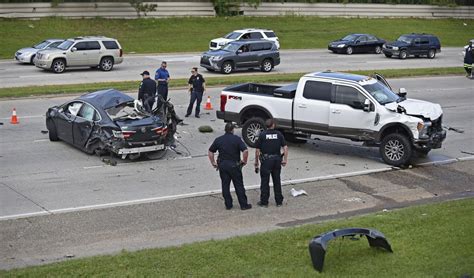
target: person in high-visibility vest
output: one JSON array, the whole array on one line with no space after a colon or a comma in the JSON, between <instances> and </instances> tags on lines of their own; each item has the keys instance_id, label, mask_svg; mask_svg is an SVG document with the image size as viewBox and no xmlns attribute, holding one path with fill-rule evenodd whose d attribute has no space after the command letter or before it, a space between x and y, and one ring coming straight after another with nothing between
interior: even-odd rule
<instances>
[{"instance_id":1,"label":"person in high-visibility vest","mask_svg":"<svg viewBox=\"0 0 474 278\"><path fill-rule=\"evenodd\" d=\"M466 49L464 59L464 68L466 72L466 76L469 78L472 78L473 76L472 70L472 66L474 58L474 53L472 43L472 41L470 41L468 46Z\"/></svg>"}]
</instances>

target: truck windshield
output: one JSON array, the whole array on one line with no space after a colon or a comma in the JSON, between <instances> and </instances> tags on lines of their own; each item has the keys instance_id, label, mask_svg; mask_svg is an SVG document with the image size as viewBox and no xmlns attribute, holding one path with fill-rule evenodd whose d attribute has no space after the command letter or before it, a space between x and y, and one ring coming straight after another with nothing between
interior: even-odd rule
<instances>
[{"instance_id":1,"label":"truck windshield","mask_svg":"<svg viewBox=\"0 0 474 278\"><path fill-rule=\"evenodd\" d=\"M379 81L375 83L361 86L371 95L381 104L384 105L388 103L397 101L399 97L398 95L393 92Z\"/></svg>"},{"instance_id":2,"label":"truck windshield","mask_svg":"<svg viewBox=\"0 0 474 278\"><path fill-rule=\"evenodd\" d=\"M75 42L67 40L63 42L58 46L57 47L58 49L65 50L69 49L69 47Z\"/></svg>"},{"instance_id":3,"label":"truck windshield","mask_svg":"<svg viewBox=\"0 0 474 278\"><path fill-rule=\"evenodd\" d=\"M235 52L239 49L240 45L236 44L234 44L230 43L232 44L227 44L223 49L223 50L231 52Z\"/></svg>"},{"instance_id":4,"label":"truck windshield","mask_svg":"<svg viewBox=\"0 0 474 278\"><path fill-rule=\"evenodd\" d=\"M412 38L405 36L401 36L396 40L398 41L405 42L403 43L411 44L412 40Z\"/></svg>"},{"instance_id":5,"label":"truck windshield","mask_svg":"<svg viewBox=\"0 0 474 278\"><path fill-rule=\"evenodd\" d=\"M232 32L228 34L224 37L227 39L238 39L241 34L242 33L236 32Z\"/></svg>"}]
</instances>

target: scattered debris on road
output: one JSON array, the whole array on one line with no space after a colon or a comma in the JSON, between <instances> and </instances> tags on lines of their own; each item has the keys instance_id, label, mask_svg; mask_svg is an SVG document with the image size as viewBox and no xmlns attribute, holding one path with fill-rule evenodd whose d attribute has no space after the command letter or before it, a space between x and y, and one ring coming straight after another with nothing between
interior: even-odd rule
<instances>
[{"instance_id":1,"label":"scattered debris on road","mask_svg":"<svg viewBox=\"0 0 474 278\"><path fill-rule=\"evenodd\" d=\"M213 130L211 126L205 125L203 126L201 126L198 128L199 132L204 133L209 133L213 132Z\"/></svg>"},{"instance_id":2,"label":"scattered debris on road","mask_svg":"<svg viewBox=\"0 0 474 278\"><path fill-rule=\"evenodd\" d=\"M108 165L112 166L116 166L117 165L117 161L111 158L102 158L102 162L103 162Z\"/></svg>"},{"instance_id":3,"label":"scattered debris on road","mask_svg":"<svg viewBox=\"0 0 474 278\"><path fill-rule=\"evenodd\" d=\"M306 196L308 195L306 191L302 189L300 190L295 190L293 187L290 191L291 195L294 197L300 196L302 195L306 195Z\"/></svg>"},{"instance_id":4,"label":"scattered debris on road","mask_svg":"<svg viewBox=\"0 0 474 278\"><path fill-rule=\"evenodd\" d=\"M43 134L47 134L49 132L46 130L41 130L42 135Z\"/></svg>"},{"instance_id":5,"label":"scattered debris on road","mask_svg":"<svg viewBox=\"0 0 474 278\"><path fill-rule=\"evenodd\" d=\"M444 128L450 131L453 131L459 133L464 133L464 130L448 126L443 126Z\"/></svg>"}]
</instances>

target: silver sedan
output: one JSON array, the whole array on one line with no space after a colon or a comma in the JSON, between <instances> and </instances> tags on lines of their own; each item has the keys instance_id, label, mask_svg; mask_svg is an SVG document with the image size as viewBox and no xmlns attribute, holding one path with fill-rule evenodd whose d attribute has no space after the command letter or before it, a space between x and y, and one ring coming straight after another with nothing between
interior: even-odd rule
<instances>
[{"instance_id":1,"label":"silver sedan","mask_svg":"<svg viewBox=\"0 0 474 278\"><path fill-rule=\"evenodd\" d=\"M55 48L61 43L65 40L62 39L47 39L31 47L23 48L17 51L14 58L21 63L27 63L34 64L34 59L36 55L36 53L40 50L51 48Z\"/></svg>"}]
</instances>

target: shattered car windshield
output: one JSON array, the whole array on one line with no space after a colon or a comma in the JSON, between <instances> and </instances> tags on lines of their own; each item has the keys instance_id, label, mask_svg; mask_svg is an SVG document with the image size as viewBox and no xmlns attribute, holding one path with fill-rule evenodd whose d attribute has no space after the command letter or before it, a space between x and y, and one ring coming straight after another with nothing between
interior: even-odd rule
<instances>
[{"instance_id":1,"label":"shattered car windshield","mask_svg":"<svg viewBox=\"0 0 474 278\"><path fill-rule=\"evenodd\" d=\"M377 83L363 85L362 87L376 99L380 104L384 105L388 103L397 101L399 97L398 96L398 95L393 92L379 81L375 82Z\"/></svg>"},{"instance_id":2,"label":"shattered car windshield","mask_svg":"<svg viewBox=\"0 0 474 278\"><path fill-rule=\"evenodd\" d=\"M119 106L110 108L106 110L106 112L112 120L127 118L132 119L139 119L144 117L145 115L139 111L136 110L134 106L134 102L128 102L130 103L125 103Z\"/></svg>"},{"instance_id":3,"label":"shattered car windshield","mask_svg":"<svg viewBox=\"0 0 474 278\"><path fill-rule=\"evenodd\" d=\"M228 34L224 37L227 39L238 39L242 33L236 32L232 32Z\"/></svg>"}]
</instances>

